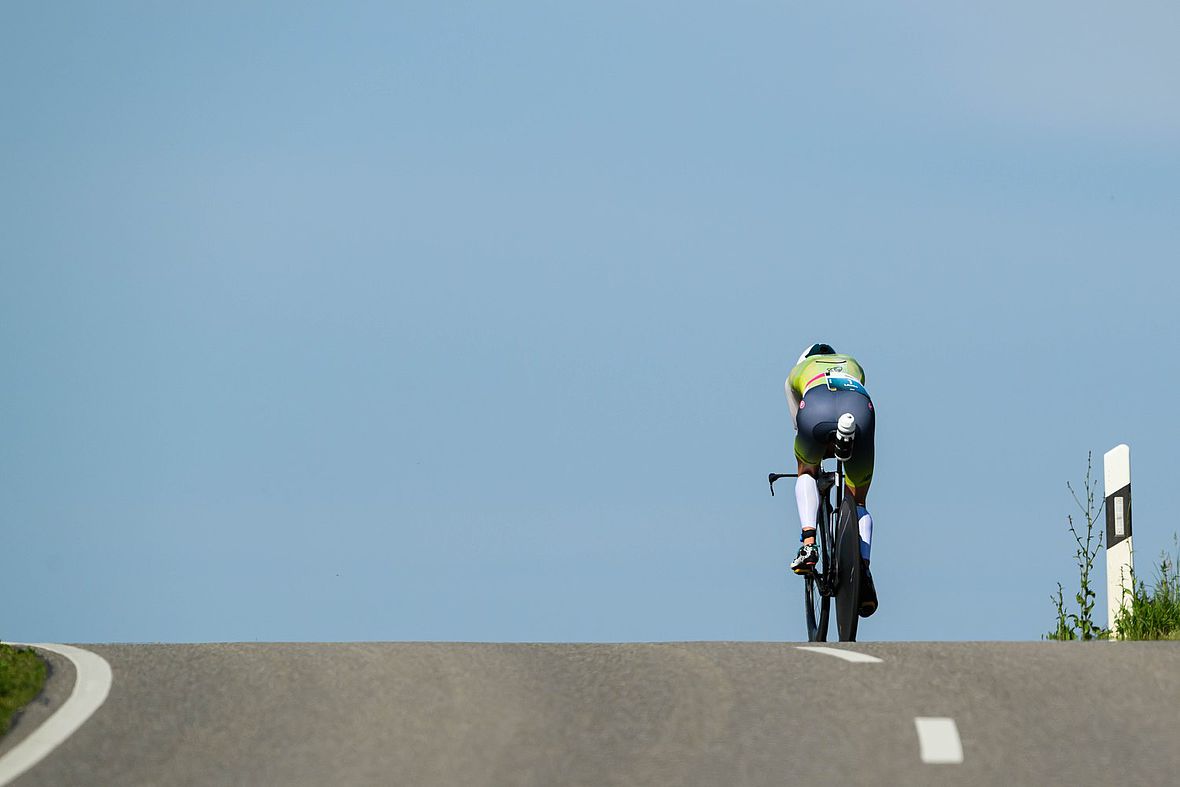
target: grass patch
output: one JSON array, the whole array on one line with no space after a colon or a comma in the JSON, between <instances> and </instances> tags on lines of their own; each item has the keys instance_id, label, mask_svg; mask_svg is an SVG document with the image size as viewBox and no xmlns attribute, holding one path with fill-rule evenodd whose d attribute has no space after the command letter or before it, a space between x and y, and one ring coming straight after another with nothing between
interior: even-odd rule
<instances>
[{"instance_id":1,"label":"grass patch","mask_svg":"<svg viewBox=\"0 0 1180 787\"><path fill-rule=\"evenodd\" d=\"M39 694L45 682L47 674L46 664L32 649L20 648L5 644L0 644L0 736L8 731L12 717L16 712Z\"/></svg>"},{"instance_id":2,"label":"grass patch","mask_svg":"<svg viewBox=\"0 0 1180 787\"><path fill-rule=\"evenodd\" d=\"M1056 626L1041 637L1051 640L1088 640L1116 638L1120 640L1161 640L1180 641L1180 538L1174 536L1175 556L1163 552L1157 565L1155 583L1150 587L1131 573L1130 587L1124 591L1123 605L1116 615L1113 633L1094 622L1094 612L1096 597L1091 581L1095 561L1102 544L1103 530L1097 525L1105 503L1097 494L1098 481L1093 476L1092 453L1087 456L1087 467L1081 492L1076 491L1071 483L1066 485L1082 518L1076 525L1072 515L1067 516L1068 528L1075 542L1075 561L1078 569L1079 589L1072 600L1077 604L1075 612L1068 603L1061 583L1057 583L1057 593L1050 597L1056 611Z\"/></svg>"},{"instance_id":3,"label":"grass patch","mask_svg":"<svg viewBox=\"0 0 1180 787\"><path fill-rule=\"evenodd\" d=\"M1142 581L1136 582L1133 575L1130 589L1125 594L1123 608L1116 617L1115 629L1119 640L1180 640L1180 571L1177 566L1180 558L1180 546L1178 546L1176 558L1162 553L1153 587L1149 587Z\"/></svg>"}]
</instances>

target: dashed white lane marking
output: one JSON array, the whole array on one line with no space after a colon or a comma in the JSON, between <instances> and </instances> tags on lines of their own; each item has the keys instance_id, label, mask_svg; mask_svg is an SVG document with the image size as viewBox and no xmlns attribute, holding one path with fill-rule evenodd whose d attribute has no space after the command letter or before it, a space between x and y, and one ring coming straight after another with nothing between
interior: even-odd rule
<instances>
[{"instance_id":1,"label":"dashed white lane marking","mask_svg":"<svg viewBox=\"0 0 1180 787\"><path fill-rule=\"evenodd\" d=\"M832 656L851 662L860 663L881 663L882 659L869 655L848 650L816 646L796 646L796 649L826 654Z\"/></svg>"},{"instance_id":2,"label":"dashed white lane marking","mask_svg":"<svg viewBox=\"0 0 1180 787\"><path fill-rule=\"evenodd\" d=\"M103 703L108 696L112 681L111 667L101 656L79 648L58 644L40 644L8 643L21 646L29 646L54 652L69 659L75 667L76 677L72 692L62 706L20 743L0 758L0 787L8 784L40 761L76 731Z\"/></svg>"},{"instance_id":3,"label":"dashed white lane marking","mask_svg":"<svg viewBox=\"0 0 1180 787\"><path fill-rule=\"evenodd\" d=\"M962 744L954 719L947 717L916 717L915 722L920 748L921 761L928 764L961 764L963 760Z\"/></svg>"}]
</instances>

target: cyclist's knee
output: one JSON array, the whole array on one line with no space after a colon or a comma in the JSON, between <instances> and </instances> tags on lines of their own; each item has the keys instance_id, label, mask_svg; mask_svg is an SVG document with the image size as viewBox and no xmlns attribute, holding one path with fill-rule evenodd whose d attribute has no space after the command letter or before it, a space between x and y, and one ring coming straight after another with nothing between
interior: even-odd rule
<instances>
[{"instance_id":1,"label":"cyclist's knee","mask_svg":"<svg viewBox=\"0 0 1180 787\"><path fill-rule=\"evenodd\" d=\"M819 465L815 463L815 465L807 463L802 460L797 460L798 464L798 471L799 475L807 475L813 477L813 478L817 476L819 472Z\"/></svg>"},{"instance_id":2,"label":"cyclist's knee","mask_svg":"<svg viewBox=\"0 0 1180 787\"><path fill-rule=\"evenodd\" d=\"M866 505L867 496L871 482L867 482L855 487L850 484L846 484L848 491L858 505L862 506Z\"/></svg>"}]
</instances>

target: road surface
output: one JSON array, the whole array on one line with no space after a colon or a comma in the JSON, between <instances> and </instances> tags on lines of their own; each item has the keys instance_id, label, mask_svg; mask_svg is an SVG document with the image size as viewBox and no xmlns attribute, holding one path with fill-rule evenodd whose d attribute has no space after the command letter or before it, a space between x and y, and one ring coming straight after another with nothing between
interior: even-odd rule
<instances>
[{"instance_id":1,"label":"road surface","mask_svg":"<svg viewBox=\"0 0 1180 787\"><path fill-rule=\"evenodd\" d=\"M311 785L338 784L460 785L776 785L810 783L893 785L1180 784L1180 643L864 643L830 648L879 658L855 662L788 643L704 643L644 644L461 644L447 643L83 645L109 663L113 677L106 700L90 718L12 785ZM0 761L68 695L76 674L56 655L48 691L0 745Z\"/></svg>"}]
</instances>

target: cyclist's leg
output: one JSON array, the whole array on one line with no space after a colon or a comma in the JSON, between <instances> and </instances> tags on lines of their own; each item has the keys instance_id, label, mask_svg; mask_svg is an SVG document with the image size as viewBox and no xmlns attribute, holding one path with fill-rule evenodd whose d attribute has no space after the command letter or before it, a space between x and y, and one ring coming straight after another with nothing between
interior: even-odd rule
<instances>
[{"instance_id":1,"label":"cyclist's leg","mask_svg":"<svg viewBox=\"0 0 1180 787\"><path fill-rule=\"evenodd\" d=\"M803 543L809 545L815 543L815 532L819 503L819 497L816 477L819 470L819 464L811 464L798 458L798 476L795 488L797 504L801 526L801 537Z\"/></svg>"},{"instance_id":2,"label":"cyclist's leg","mask_svg":"<svg viewBox=\"0 0 1180 787\"><path fill-rule=\"evenodd\" d=\"M851 459L845 463L845 479L847 491L857 503L859 524L861 555L867 566L870 556L873 525L872 517L866 506L868 492L872 482L874 465L875 412L869 399L858 393L849 392L842 403L844 412L851 412L856 420L856 435Z\"/></svg>"},{"instance_id":3,"label":"cyclist's leg","mask_svg":"<svg viewBox=\"0 0 1180 787\"><path fill-rule=\"evenodd\" d=\"M790 568L794 573L802 575L813 573L819 560L819 553L816 544L816 525L820 501L816 476L818 469L818 463L812 464L802 459L798 459L799 472L796 482L795 491L801 526L800 545L797 553L790 563Z\"/></svg>"},{"instance_id":4,"label":"cyclist's leg","mask_svg":"<svg viewBox=\"0 0 1180 787\"><path fill-rule=\"evenodd\" d=\"M794 446L799 475L796 484L796 496L801 528L801 539L805 545L814 544L816 523L819 504L819 496L816 478L827 447L829 432L835 428L836 411L836 397L824 388L814 388L805 395L797 416L798 431Z\"/></svg>"},{"instance_id":5,"label":"cyclist's leg","mask_svg":"<svg viewBox=\"0 0 1180 787\"><path fill-rule=\"evenodd\" d=\"M862 563L858 614L862 617L872 616L878 608L878 600L869 565L873 530L873 519L866 506L867 496L873 478L874 458L875 412L870 399L858 393L850 392L842 403L842 412L851 412L856 420L856 435L853 447L853 455L844 465L847 492L857 504L858 525Z\"/></svg>"},{"instance_id":6,"label":"cyclist's leg","mask_svg":"<svg viewBox=\"0 0 1180 787\"><path fill-rule=\"evenodd\" d=\"M857 511L861 544L861 556L867 566L870 557L873 523L873 519L867 508L867 495L872 481L868 481L854 487L846 484L847 492L857 504Z\"/></svg>"}]
</instances>

